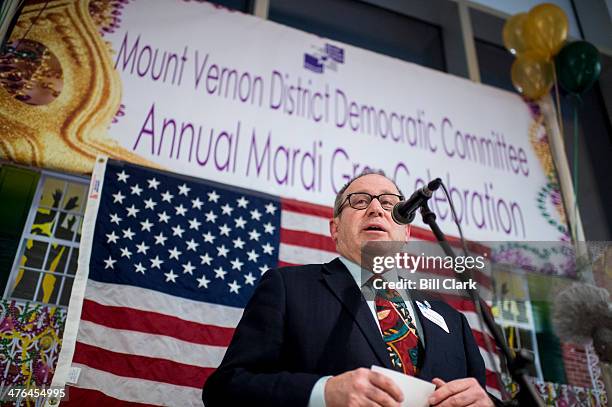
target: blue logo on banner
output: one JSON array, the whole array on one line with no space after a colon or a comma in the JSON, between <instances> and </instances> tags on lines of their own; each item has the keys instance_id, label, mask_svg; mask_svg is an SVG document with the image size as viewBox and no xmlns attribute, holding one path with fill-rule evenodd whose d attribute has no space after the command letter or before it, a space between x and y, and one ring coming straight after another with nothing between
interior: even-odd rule
<instances>
[{"instance_id":1,"label":"blue logo on banner","mask_svg":"<svg viewBox=\"0 0 612 407\"><path fill-rule=\"evenodd\" d=\"M304 68L316 73L323 73L326 69L336 71L338 64L344 64L344 50L341 48L331 44L325 44L323 48L313 47L315 51L304 54Z\"/></svg>"}]
</instances>

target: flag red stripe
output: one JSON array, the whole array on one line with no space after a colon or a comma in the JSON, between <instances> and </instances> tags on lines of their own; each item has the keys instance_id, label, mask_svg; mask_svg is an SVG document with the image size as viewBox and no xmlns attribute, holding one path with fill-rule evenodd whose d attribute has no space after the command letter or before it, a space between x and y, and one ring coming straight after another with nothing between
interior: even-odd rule
<instances>
[{"instance_id":1,"label":"flag red stripe","mask_svg":"<svg viewBox=\"0 0 612 407\"><path fill-rule=\"evenodd\" d=\"M333 208L326 206L319 205L288 199L283 198L281 201L282 211L288 211L316 216L328 219L332 218L333 214Z\"/></svg>"},{"instance_id":2,"label":"flag red stripe","mask_svg":"<svg viewBox=\"0 0 612 407\"><path fill-rule=\"evenodd\" d=\"M196 388L202 388L206 380L215 369L211 368L194 366L159 358L155 358L115 352L78 342L75 347L73 363L80 363L90 367L124 377L130 377Z\"/></svg>"},{"instance_id":3,"label":"flag red stripe","mask_svg":"<svg viewBox=\"0 0 612 407\"><path fill-rule=\"evenodd\" d=\"M67 400L61 400L61 406L75 407L90 406L102 405L106 407L138 407L151 406L151 404L131 402L114 398L107 395L100 391L96 390L80 388L71 386L67 386Z\"/></svg>"},{"instance_id":4,"label":"flag red stripe","mask_svg":"<svg viewBox=\"0 0 612 407\"><path fill-rule=\"evenodd\" d=\"M485 334L478 330L472 329L472 332L477 345L483 349L488 351L487 345L485 339ZM492 336L487 334L487 336L489 339L494 353L499 354L498 351L495 341Z\"/></svg>"},{"instance_id":5,"label":"flag red stripe","mask_svg":"<svg viewBox=\"0 0 612 407\"><path fill-rule=\"evenodd\" d=\"M82 319L108 327L113 328L167 336L193 343L208 345L228 347L234 332L234 328L228 328L202 324L158 313L138 310L132 308L101 305L91 300L85 299L83 303Z\"/></svg>"},{"instance_id":6,"label":"flag red stripe","mask_svg":"<svg viewBox=\"0 0 612 407\"><path fill-rule=\"evenodd\" d=\"M328 251L334 253L336 252L335 244L330 237L302 231L298 231L287 229L281 229L280 238L281 243L284 243L293 245Z\"/></svg>"},{"instance_id":7,"label":"flag red stripe","mask_svg":"<svg viewBox=\"0 0 612 407\"><path fill-rule=\"evenodd\" d=\"M498 378L497 373L487 370L486 373L486 386L490 387L497 390L501 390L501 387Z\"/></svg>"}]
</instances>

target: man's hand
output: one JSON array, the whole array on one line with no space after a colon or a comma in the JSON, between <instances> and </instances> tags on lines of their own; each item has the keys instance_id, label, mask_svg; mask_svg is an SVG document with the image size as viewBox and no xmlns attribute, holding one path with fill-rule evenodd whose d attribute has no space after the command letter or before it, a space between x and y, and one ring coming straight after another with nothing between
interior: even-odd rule
<instances>
[{"instance_id":1,"label":"man's hand","mask_svg":"<svg viewBox=\"0 0 612 407\"><path fill-rule=\"evenodd\" d=\"M436 389L429 400L430 405L438 407L458 407L462 406L479 407L490 407L494 406L492 401L476 379L472 378L459 379L448 382L448 383L436 377L432 382L436 385Z\"/></svg>"},{"instance_id":2,"label":"man's hand","mask_svg":"<svg viewBox=\"0 0 612 407\"><path fill-rule=\"evenodd\" d=\"M361 406L370 406L397 407L403 399L403 395L400 389L395 385L391 379L377 372L364 368L360 368L330 378L326 383L324 393L326 407L346 406L350 407Z\"/></svg>"}]
</instances>

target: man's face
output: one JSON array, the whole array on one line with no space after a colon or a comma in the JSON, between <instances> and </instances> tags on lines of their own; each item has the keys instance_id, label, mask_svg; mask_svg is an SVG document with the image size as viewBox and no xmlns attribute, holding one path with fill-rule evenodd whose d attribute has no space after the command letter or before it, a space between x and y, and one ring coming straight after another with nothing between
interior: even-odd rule
<instances>
[{"instance_id":1,"label":"man's face","mask_svg":"<svg viewBox=\"0 0 612 407\"><path fill-rule=\"evenodd\" d=\"M396 224L391 217L391 212L383 209L378 199L373 199L367 208L363 210L352 209L346 201L340 215L330 221L330 229L331 237L335 241L337 250L340 254L356 263L361 265L361 246L368 241L406 241L408 227ZM347 189L344 193L344 200L349 193L364 192L374 195L385 193L400 194L392 182L383 176L375 174L369 174L356 179Z\"/></svg>"}]
</instances>

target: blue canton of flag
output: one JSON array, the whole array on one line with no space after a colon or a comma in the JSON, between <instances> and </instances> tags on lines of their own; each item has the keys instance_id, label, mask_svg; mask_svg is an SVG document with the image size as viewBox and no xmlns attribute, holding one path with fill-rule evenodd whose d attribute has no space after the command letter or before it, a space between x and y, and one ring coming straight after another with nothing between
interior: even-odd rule
<instances>
[{"instance_id":1,"label":"blue canton of flag","mask_svg":"<svg viewBox=\"0 0 612 407\"><path fill-rule=\"evenodd\" d=\"M98 282L122 284L151 289L189 299L239 307L244 307L251 295L258 280L265 271L277 265L279 245L280 202L268 196L254 194L186 177L176 176L126 164L109 161L106 170L102 195L95 231L89 278Z\"/></svg>"}]
</instances>

